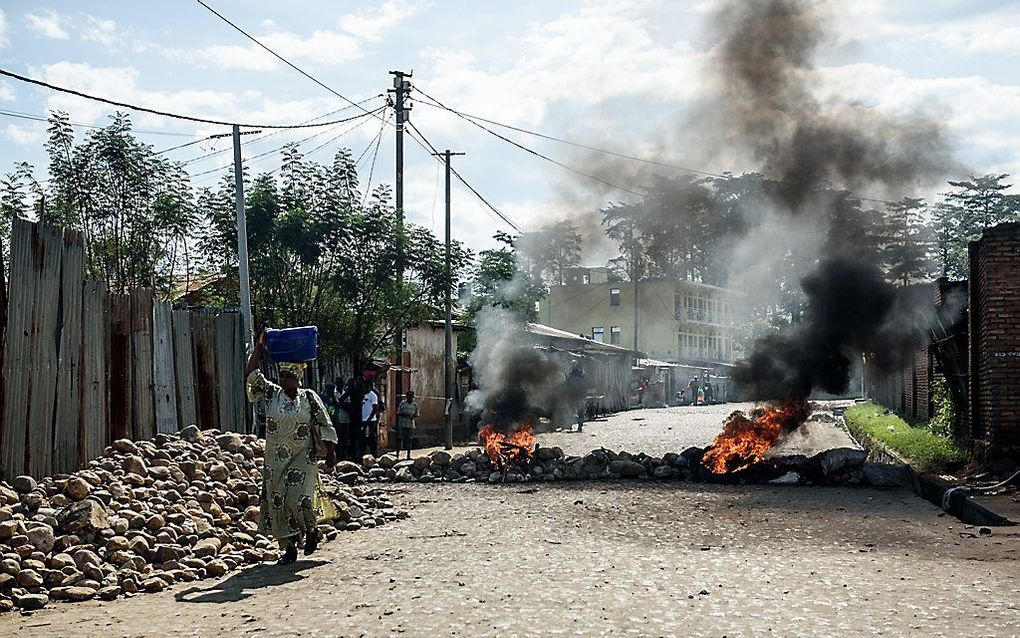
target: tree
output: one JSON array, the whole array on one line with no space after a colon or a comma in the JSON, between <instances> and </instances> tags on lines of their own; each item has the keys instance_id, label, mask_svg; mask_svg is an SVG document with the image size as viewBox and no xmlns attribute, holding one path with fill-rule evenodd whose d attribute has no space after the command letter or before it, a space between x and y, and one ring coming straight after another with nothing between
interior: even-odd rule
<instances>
[{"instance_id":1,"label":"tree","mask_svg":"<svg viewBox=\"0 0 1020 638\"><path fill-rule=\"evenodd\" d=\"M518 257L533 278L544 280L548 285L558 285L565 283L565 271L569 268L580 266L581 261L582 239L576 226L568 220L560 220L533 232L521 234L515 241Z\"/></svg>"},{"instance_id":2,"label":"tree","mask_svg":"<svg viewBox=\"0 0 1020 638\"><path fill-rule=\"evenodd\" d=\"M472 326L475 315L484 307L496 307L508 309L523 321L534 321L537 317L535 303L548 294L548 289L540 278L521 268L518 259L515 241L509 234L500 231L493 236L501 246L497 248L481 251L471 279L472 294L468 306L468 321Z\"/></svg>"},{"instance_id":3,"label":"tree","mask_svg":"<svg viewBox=\"0 0 1020 638\"><path fill-rule=\"evenodd\" d=\"M961 208L942 202L933 207L932 219L930 230L933 242L932 257L942 276L952 279L966 279L968 275L966 246L967 238L963 230L960 218Z\"/></svg>"},{"instance_id":4,"label":"tree","mask_svg":"<svg viewBox=\"0 0 1020 638\"><path fill-rule=\"evenodd\" d=\"M887 204L883 217L882 230L884 235L882 246L882 259L888 279L905 286L911 283L925 279L930 275L931 267L928 246L930 231L925 225L923 217L926 207L924 199L905 197L898 202Z\"/></svg>"},{"instance_id":5,"label":"tree","mask_svg":"<svg viewBox=\"0 0 1020 638\"><path fill-rule=\"evenodd\" d=\"M990 174L982 176L972 176L967 180L947 182L956 189L945 194L946 203L960 208L960 219L966 234L971 240L979 238L983 230L1003 222L1013 221L1020 218L1020 201L1017 196L1004 193L1013 186L1002 182L1009 178L1009 174Z\"/></svg>"},{"instance_id":6,"label":"tree","mask_svg":"<svg viewBox=\"0 0 1020 638\"><path fill-rule=\"evenodd\" d=\"M15 170L5 175L0 181L0 223L3 227L0 237L0 258L6 261L9 257L10 245L8 239L13 219L18 218L26 219L30 218L33 210L42 197L42 190L39 184L33 177L33 167L25 161L15 164Z\"/></svg>"},{"instance_id":7,"label":"tree","mask_svg":"<svg viewBox=\"0 0 1020 638\"><path fill-rule=\"evenodd\" d=\"M459 242L452 245L452 278L446 275L443 245L426 229L408 223L401 234L388 187L378 186L363 206L355 164L348 149L340 149L329 166L307 161L295 145L284 150L280 178L262 173L246 189L250 273L254 321L259 326L289 326L313 324L319 327L323 357L349 356L355 365L371 357L384 356L397 333L434 316L470 258ZM225 179L217 191L206 189L198 199L209 215L209 230L201 246L211 266L236 279L237 262L232 179ZM404 264L404 281L394 276Z\"/></svg>"},{"instance_id":8,"label":"tree","mask_svg":"<svg viewBox=\"0 0 1020 638\"><path fill-rule=\"evenodd\" d=\"M150 146L137 141L131 133L131 121L126 114L116 113L105 128L90 131L77 145L66 113L53 113L50 117L46 149L49 155L50 187L46 201L46 220L81 232L84 239L86 277L108 280L113 291L124 292L133 287L154 286L159 293L168 297L172 293L174 272L188 268L187 237L198 221L187 174L182 167L157 155Z\"/></svg>"}]
</instances>

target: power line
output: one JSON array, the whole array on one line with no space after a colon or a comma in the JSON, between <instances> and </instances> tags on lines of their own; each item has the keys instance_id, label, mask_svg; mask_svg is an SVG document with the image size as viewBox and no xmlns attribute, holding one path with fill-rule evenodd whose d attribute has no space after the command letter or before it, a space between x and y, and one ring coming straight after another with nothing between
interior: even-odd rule
<instances>
[{"instance_id":1,"label":"power line","mask_svg":"<svg viewBox=\"0 0 1020 638\"><path fill-rule=\"evenodd\" d=\"M281 151L292 145L297 146L304 143L332 132L328 129L306 137L300 140L289 142L281 146L243 159L242 163L249 163ZM359 123L343 131L323 144L315 148L312 152L317 151L327 144L354 130L369 120L367 119L362 119ZM191 179L216 173L233 168L233 163L230 164L190 175ZM365 118L365 115L359 115L355 118ZM384 105L377 110L382 110L386 108ZM269 173L272 173L280 169L275 169Z\"/></svg>"},{"instance_id":2,"label":"power line","mask_svg":"<svg viewBox=\"0 0 1020 638\"><path fill-rule=\"evenodd\" d=\"M203 138L156 152L157 155L162 154L215 138L224 137L229 134L214 134ZM350 106L345 106L340 108L309 119L300 123L305 124L331 116L350 108ZM284 130L277 130L270 133L252 139L251 142L260 141L285 132ZM383 94L376 95L363 100L359 103L360 105L383 96ZM242 135L255 133L259 133L259 131L243 131ZM222 149L213 153L218 154L229 151L231 149ZM192 158L189 160L185 160L184 163L189 163L200 158Z\"/></svg>"},{"instance_id":3,"label":"power line","mask_svg":"<svg viewBox=\"0 0 1020 638\"><path fill-rule=\"evenodd\" d=\"M0 115L29 120L47 123L51 122L50 118L45 116L9 110L0 110ZM132 129L133 132L141 134L185 137L189 137L193 134L187 133L164 131L156 131L140 129ZM107 127L102 126L71 121L66 121L70 126L84 128L101 130Z\"/></svg>"},{"instance_id":4,"label":"power line","mask_svg":"<svg viewBox=\"0 0 1020 638\"><path fill-rule=\"evenodd\" d=\"M382 140L384 135L385 127L388 122L388 115L380 126L380 130L375 139L375 149L373 153L368 180L363 195L362 202L362 206L364 206L370 193L373 179L375 166ZM368 148L366 148L367 153Z\"/></svg>"},{"instance_id":5,"label":"power line","mask_svg":"<svg viewBox=\"0 0 1020 638\"><path fill-rule=\"evenodd\" d=\"M517 142L456 111L449 109L437 101L439 106L457 115L466 121L496 137L528 153L545 160L573 173L599 182L612 188L634 195L643 196L643 193L619 185L593 174L576 169L566 164ZM419 88L418 91L430 99L435 100L423 92Z\"/></svg>"},{"instance_id":6,"label":"power line","mask_svg":"<svg viewBox=\"0 0 1020 638\"><path fill-rule=\"evenodd\" d=\"M658 160L650 159L601 148L501 122L480 116L466 113L450 107L427 93L416 85L412 88L426 98L421 103L434 108L445 110L521 148L528 149L490 130L477 122L484 122L518 132L607 155L638 162L673 169L684 172L720 179L734 179L733 175L729 173L719 173L692 168ZM889 200L853 195L858 200L893 205L897 203Z\"/></svg>"},{"instance_id":7,"label":"power line","mask_svg":"<svg viewBox=\"0 0 1020 638\"><path fill-rule=\"evenodd\" d=\"M250 40L261 48L269 53L282 62L336 96L354 106L359 108L366 113L370 113L366 109L327 85L317 79L294 64L248 33L236 24L214 9L202 0L195 0L202 6Z\"/></svg>"},{"instance_id":8,"label":"power line","mask_svg":"<svg viewBox=\"0 0 1020 638\"><path fill-rule=\"evenodd\" d=\"M448 111L467 120L477 120L533 136L608 155L630 160L706 176L726 179L728 175L695 169L657 160L649 159L600 148L512 125L500 122L480 116L466 113L447 106L415 85L414 89L433 102L423 101L423 104Z\"/></svg>"},{"instance_id":9,"label":"power line","mask_svg":"<svg viewBox=\"0 0 1020 638\"><path fill-rule=\"evenodd\" d=\"M284 129L291 129L325 127L345 122L345 120L308 124L288 124L284 125L276 124L230 122L157 110L142 106L84 93L79 91L55 85L33 78L15 73L4 69L0 69L0 75L60 92L65 93L86 99L132 110L187 121L225 126L237 126L245 128ZM349 102L348 98L342 98ZM366 111L363 107L358 107Z\"/></svg>"},{"instance_id":10,"label":"power line","mask_svg":"<svg viewBox=\"0 0 1020 638\"><path fill-rule=\"evenodd\" d=\"M500 211L483 196L459 174L460 173L451 167L451 173L483 203L487 207L501 219L517 232L522 233L523 231L516 223ZM419 140L413 135L409 136L414 140L428 152L435 155L436 161L443 162L438 156L439 152L412 122L407 122L410 129L414 131L421 140Z\"/></svg>"},{"instance_id":11,"label":"power line","mask_svg":"<svg viewBox=\"0 0 1020 638\"><path fill-rule=\"evenodd\" d=\"M323 148L336 141L342 137L352 132L370 120L366 119L363 119L359 122L350 128L340 132L335 136L327 140L321 144L302 154L303 159L309 157ZM283 168L281 166L268 172L271 174ZM364 114L358 117L364 118Z\"/></svg>"},{"instance_id":12,"label":"power line","mask_svg":"<svg viewBox=\"0 0 1020 638\"><path fill-rule=\"evenodd\" d=\"M231 151L233 148L227 148L223 149L217 150L180 162L186 165L226 153ZM366 114L358 114L347 118L335 121L336 124L341 124L356 120L360 118L365 118ZM283 132L282 130L278 130L271 133L254 138L251 142L262 141ZM386 107L378 107L377 111Z\"/></svg>"}]
</instances>

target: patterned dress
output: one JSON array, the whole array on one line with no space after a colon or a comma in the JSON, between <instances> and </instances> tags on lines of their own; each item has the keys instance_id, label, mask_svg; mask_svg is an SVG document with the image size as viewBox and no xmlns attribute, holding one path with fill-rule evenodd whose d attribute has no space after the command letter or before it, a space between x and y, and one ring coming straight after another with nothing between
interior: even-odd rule
<instances>
[{"instance_id":1,"label":"patterned dress","mask_svg":"<svg viewBox=\"0 0 1020 638\"><path fill-rule=\"evenodd\" d=\"M250 402L264 401L266 426L265 462L260 500L260 530L275 537L283 548L294 543L299 536L316 528L316 513L314 505L314 491L318 482L317 447L322 440L320 428L331 427L329 417L320 397L313 390L299 389L294 401L284 393L281 387L267 380L260 370L254 370L247 379L247 392Z\"/></svg>"}]
</instances>

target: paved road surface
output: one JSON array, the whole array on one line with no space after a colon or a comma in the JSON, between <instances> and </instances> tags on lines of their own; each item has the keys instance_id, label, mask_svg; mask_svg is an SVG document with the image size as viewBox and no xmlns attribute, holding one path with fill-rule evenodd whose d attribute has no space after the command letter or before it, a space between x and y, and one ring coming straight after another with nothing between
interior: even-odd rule
<instances>
[{"instance_id":1,"label":"paved road surface","mask_svg":"<svg viewBox=\"0 0 1020 638\"><path fill-rule=\"evenodd\" d=\"M583 455L592 450L602 447L616 451L642 452L659 456L667 452L679 452L691 446L706 447L720 433L724 419L735 410L748 410L754 406L748 402L695 407L688 406L654 409L644 409L621 412L585 425L583 432L552 432L541 434L538 440L543 447L559 446L569 455ZM836 447L857 447L843 430L830 423L810 422L793 433L775 450L777 454L811 454ZM416 451L416 455L443 448Z\"/></svg>"},{"instance_id":2,"label":"paved road surface","mask_svg":"<svg viewBox=\"0 0 1020 638\"><path fill-rule=\"evenodd\" d=\"M988 537L960 538L965 526L909 493L859 489L617 482L511 486L417 484L393 487L396 500L414 509L410 520L347 535L292 567L260 566L213 581L120 601L56 605L26 618L12 613L0 618L0 635L22 638L60 636L472 636L549 636L830 635L1005 636L1020 632L1020 537L1001 527Z\"/></svg>"}]
</instances>

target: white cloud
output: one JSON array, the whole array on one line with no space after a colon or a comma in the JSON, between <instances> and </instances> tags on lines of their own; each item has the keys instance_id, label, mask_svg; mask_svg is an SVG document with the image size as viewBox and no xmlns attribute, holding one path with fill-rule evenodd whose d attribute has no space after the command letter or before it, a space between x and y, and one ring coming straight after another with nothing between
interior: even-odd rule
<instances>
[{"instance_id":1,"label":"white cloud","mask_svg":"<svg viewBox=\"0 0 1020 638\"><path fill-rule=\"evenodd\" d=\"M361 39L374 42L380 40L384 31L391 28L426 9L432 3L422 0L388 0L373 8L365 9L341 17L338 22L339 27L348 33Z\"/></svg>"},{"instance_id":2,"label":"white cloud","mask_svg":"<svg viewBox=\"0 0 1020 638\"><path fill-rule=\"evenodd\" d=\"M24 125L8 124L4 131L5 136L14 143L23 146L38 146L45 142L46 136L45 125L41 124L35 125Z\"/></svg>"},{"instance_id":3,"label":"white cloud","mask_svg":"<svg viewBox=\"0 0 1020 638\"><path fill-rule=\"evenodd\" d=\"M61 20L61 16L55 11L51 9L43 9L39 15L35 14L26 14L25 18L28 29L42 36L53 39L68 39L69 35L60 24Z\"/></svg>"},{"instance_id":4,"label":"white cloud","mask_svg":"<svg viewBox=\"0 0 1020 638\"><path fill-rule=\"evenodd\" d=\"M115 21L101 18L86 14L85 17L85 25L81 30L81 36L84 40L96 42L111 48L114 44L117 25Z\"/></svg>"},{"instance_id":5,"label":"white cloud","mask_svg":"<svg viewBox=\"0 0 1020 638\"><path fill-rule=\"evenodd\" d=\"M11 102L16 100L16 95L13 88L9 82L0 80L0 102Z\"/></svg>"},{"instance_id":6,"label":"white cloud","mask_svg":"<svg viewBox=\"0 0 1020 638\"><path fill-rule=\"evenodd\" d=\"M6 17L4 11L0 8L0 48L3 48L9 45L9 40L7 36L7 24Z\"/></svg>"},{"instance_id":7,"label":"white cloud","mask_svg":"<svg viewBox=\"0 0 1020 638\"><path fill-rule=\"evenodd\" d=\"M267 46L286 58L298 62L308 62L321 65L337 64L361 58L363 54L358 40L348 34L327 30L317 30L307 37L284 31L274 30L256 37ZM278 68L281 64L277 59L256 44L244 45L212 45L196 49L164 48L163 53L171 60L193 64L202 68L215 68L225 70L241 70L264 71Z\"/></svg>"}]
</instances>

